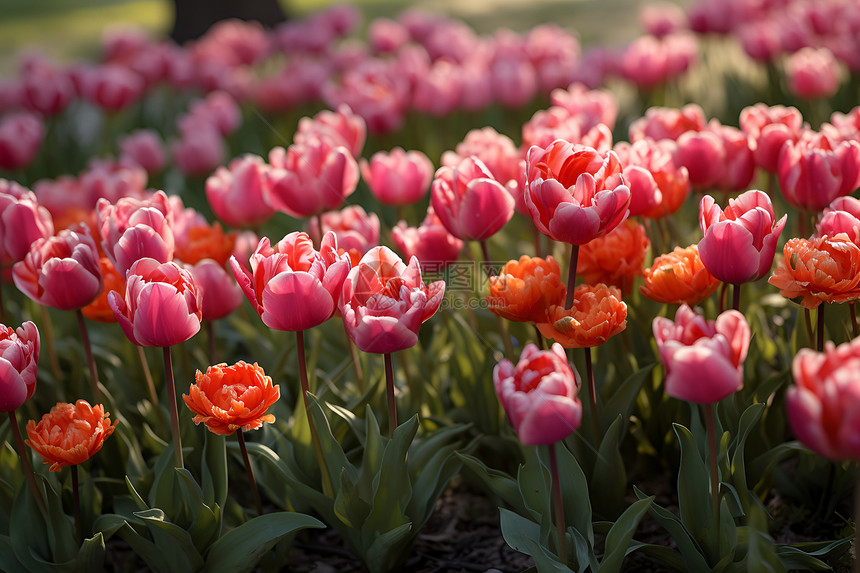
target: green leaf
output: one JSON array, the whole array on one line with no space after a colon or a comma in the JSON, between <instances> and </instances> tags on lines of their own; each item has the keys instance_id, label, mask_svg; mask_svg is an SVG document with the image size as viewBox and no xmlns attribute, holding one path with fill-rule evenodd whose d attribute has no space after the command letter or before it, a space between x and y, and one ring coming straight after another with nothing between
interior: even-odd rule
<instances>
[{"instance_id":1,"label":"green leaf","mask_svg":"<svg viewBox=\"0 0 860 573\"><path fill-rule=\"evenodd\" d=\"M263 555L267 552L280 540L298 530L309 528L325 528L324 524L315 518L301 513L277 512L256 517L222 535L210 548L206 555L205 573L244 573L252 571Z\"/></svg>"},{"instance_id":2,"label":"green leaf","mask_svg":"<svg viewBox=\"0 0 860 573\"><path fill-rule=\"evenodd\" d=\"M227 499L228 489L228 479L226 445L225 436L206 431L204 437L204 442L201 473L204 499L207 505L224 507Z\"/></svg>"},{"instance_id":3,"label":"green leaf","mask_svg":"<svg viewBox=\"0 0 860 573\"><path fill-rule=\"evenodd\" d=\"M735 449L731 462L731 478L737 490L738 496L745 515L750 511L751 502L746 477L744 453L746 440L748 439L750 433L760 419L765 407L764 404L759 403L750 405L744 412L741 417L736 442Z\"/></svg>"},{"instance_id":4,"label":"green leaf","mask_svg":"<svg viewBox=\"0 0 860 573\"><path fill-rule=\"evenodd\" d=\"M563 441L555 445L556 450L564 502L566 519L568 526L572 526L584 536L590 546L594 546L594 535L592 525L592 511L587 479L579 463L570 451L565 447Z\"/></svg>"},{"instance_id":5,"label":"green leaf","mask_svg":"<svg viewBox=\"0 0 860 573\"><path fill-rule=\"evenodd\" d=\"M168 573L173 571L171 564L172 555L168 552L166 548L160 547L136 531L128 522L125 517L114 514L105 514L96 520L95 528L103 532L108 539L114 534L118 534L151 569L157 573Z\"/></svg>"},{"instance_id":6,"label":"green leaf","mask_svg":"<svg viewBox=\"0 0 860 573\"><path fill-rule=\"evenodd\" d=\"M184 502L186 507L185 514L191 516L191 521L187 528L198 551L204 553L210 544L219 538L221 530L220 508L216 505L214 510L204 503L202 490L193 478L188 470L180 468L174 468L180 482Z\"/></svg>"},{"instance_id":7,"label":"green leaf","mask_svg":"<svg viewBox=\"0 0 860 573\"><path fill-rule=\"evenodd\" d=\"M371 573L384 573L390 571L396 567L402 559L403 555L393 549L401 546L413 528L411 523L407 522L383 533L375 533L372 537L372 541L364 552L364 562Z\"/></svg>"},{"instance_id":8,"label":"green leaf","mask_svg":"<svg viewBox=\"0 0 860 573\"><path fill-rule=\"evenodd\" d=\"M50 563L52 556L52 550L46 530L50 527L43 518L28 485L22 481L13 503L10 522L16 525L10 529L10 539L12 550L16 559L24 566L24 571L35 573L52 573L52 568L44 563ZM43 493L43 498L47 497L45 494L46 488L40 487ZM45 483L37 474L37 482ZM63 524L53 524L57 528ZM34 559L34 555L39 557L39 560ZM49 512L49 521L52 514Z\"/></svg>"},{"instance_id":9,"label":"green leaf","mask_svg":"<svg viewBox=\"0 0 860 573\"><path fill-rule=\"evenodd\" d=\"M0 535L0 570L12 572L13 571L26 571L25 567L16 557L12 540L10 536Z\"/></svg>"},{"instance_id":10,"label":"green leaf","mask_svg":"<svg viewBox=\"0 0 860 573\"><path fill-rule=\"evenodd\" d=\"M415 527L420 530L430 517L438 499L453 477L458 474L462 466L462 462L453 455L459 444L450 444L436 450L435 454L421 466L409 464L409 472L414 482L412 486L412 495L406 509L406 514ZM413 460L410 450L409 463Z\"/></svg>"},{"instance_id":11,"label":"green leaf","mask_svg":"<svg viewBox=\"0 0 860 573\"><path fill-rule=\"evenodd\" d=\"M627 550L628 554L637 551L644 553L662 563L678 571L686 573L688 570L685 564L683 557L675 550L663 545L647 544L633 540Z\"/></svg>"},{"instance_id":12,"label":"green leaf","mask_svg":"<svg viewBox=\"0 0 860 573\"><path fill-rule=\"evenodd\" d=\"M506 473L489 467L481 460L473 456L457 452L455 455L462 461L464 466L471 470L484 484L491 492L497 496L505 503L521 513L526 513L526 509L523 503L516 480Z\"/></svg>"},{"instance_id":13,"label":"green leaf","mask_svg":"<svg viewBox=\"0 0 860 573\"><path fill-rule=\"evenodd\" d=\"M500 526L503 537L508 545L515 550L531 556L535 560L536 568L539 573L573 573L569 567L558 561L558 557L543 547L539 540L541 536L541 527L537 524L528 519L506 509L500 507Z\"/></svg>"},{"instance_id":14,"label":"green leaf","mask_svg":"<svg viewBox=\"0 0 860 573\"><path fill-rule=\"evenodd\" d=\"M770 573L785 572L786 568L780 561L776 553L776 547L772 538L767 532L767 519L764 511L757 508L749 514L749 524L745 529L747 545L746 563L749 573Z\"/></svg>"},{"instance_id":15,"label":"green leaf","mask_svg":"<svg viewBox=\"0 0 860 573\"><path fill-rule=\"evenodd\" d=\"M688 571L709 571L710 568L697 542L688 531L684 524L673 514L652 501L649 510L650 515L668 532L677 545ZM645 499L647 496L634 486L634 492L639 499Z\"/></svg>"},{"instance_id":16,"label":"green leaf","mask_svg":"<svg viewBox=\"0 0 860 573\"><path fill-rule=\"evenodd\" d=\"M198 571L204 564L203 558L195 546L190 533L178 525L166 520L165 513L160 509L156 508L134 514L145 523L156 546L162 552L169 557L169 571L184 572Z\"/></svg>"},{"instance_id":17,"label":"green leaf","mask_svg":"<svg viewBox=\"0 0 860 573\"><path fill-rule=\"evenodd\" d=\"M592 474L590 483L595 485L591 490L591 497L594 507L594 512L606 518L615 518L623 511L626 504L624 500L627 483L627 476L623 459L620 452L620 443L625 435L625 426L624 419L620 413L609 427L602 439Z\"/></svg>"},{"instance_id":18,"label":"green leaf","mask_svg":"<svg viewBox=\"0 0 860 573\"><path fill-rule=\"evenodd\" d=\"M80 548L74 564L74 571L81 573L89 573L95 571L102 571L104 566L105 550L105 543L103 535L99 532L89 539L85 539Z\"/></svg>"},{"instance_id":19,"label":"green leaf","mask_svg":"<svg viewBox=\"0 0 860 573\"><path fill-rule=\"evenodd\" d=\"M629 506L614 524L607 535L605 543L606 552L598 570L599 573L620 573L624 558L627 554L633 535L643 516L647 513L655 497L651 497L641 499Z\"/></svg>"},{"instance_id":20,"label":"green leaf","mask_svg":"<svg viewBox=\"0 0 860 573\"><path fill-rule=\"evenodd\" d=\"M680 517L685 528L700 544L709 560L718 558L719 541L718 532L714 530L714 521L709 497L710 483L709 472L699 452L692 434L685 426L675 423L673 427L680 443L681 455L677 484Z\"/></svg>"},{"instance_id":21,"label":"green leaf","mask_svg":"<svg viewBox=\"0 0 860 573\"><path fill-rule=\"evenodd\" d=\"M824 571L832 568L817 557L823 557L836 550L844 547L850 545L852 538L848 537L837 541L821 543L805 543L792 546L786 545L777 547L777 557L784 567L790 570L795 569ZM805 546L809 551L804 550Z\"/></svg>"},{"instance_id":22,"label":"green leaf","mask_svg":"<svg viewBox=\"0 0 860 573\"><path fill-rule=\"evenodd\" d=\"M629 419L630 413L644 382L650 375L657 364L656 363L644 367L631 374L614 390L606 401L603 411L612 415L616 414L621 416L623 420Z\"/></svg>"}]
</instances>

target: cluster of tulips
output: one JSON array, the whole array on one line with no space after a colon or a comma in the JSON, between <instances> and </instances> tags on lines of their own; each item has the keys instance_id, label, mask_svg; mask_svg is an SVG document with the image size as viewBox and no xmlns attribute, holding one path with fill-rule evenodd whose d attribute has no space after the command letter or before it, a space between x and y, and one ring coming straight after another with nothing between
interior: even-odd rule
<instances>
[{"instance_id":1,"label":"cluster of tulips","mask_svg":"<svg viewBox=\"0 0 860 573\"><path fill-rule=\"evenodd\" d=\"M782 54L791 95L823 104L840 89L840 65L855 73L860 11L848 1L772 3L731 1L644 10L646 34L617 53L598 45L581 54L576 38L555 25L481 38L461 22L416 12L371 22L366 43L350 42L358 12L343 4L269 32L251 23L227 22L183 48L125 30L107 35L100 64L63 68L38 58L25 59L19 76L0 84L0 294L0 404L20 462L0 453L3 524L32 510L33 530L53 532L32 554L17 547L27 532L0 527L0 570L56 567L73 572L104 562L105 541L116 534L157 571L279 569L297 529L333 526L370 571L390 571L409 560L409 547L452 480L464 480L500 498L501 530L509 546L530 555L539 571L618 571L634 550L675 569L730 571L765 563L774 570L825 567L846 552L847 534L810 546L775 542L768 529L775 474L796 455L809 475L830 468L816 519L827 521L848 492L860 451L856 422L860 369L860 199L860 106L833 112L815 125L795 106L748 101L737 118L709 117L701 105L651 106L620 128L618 99L605 83L621 77L637 86L645 101L696 63L697 33L737 34L750 55L774 64ZM111 154L63 172L63 149L44 136L85 108L100 109ZM453 128L453 114L476 119L496 105L514 117L536 101L540 105L511 135L483 124L437 155L433 129ZM677 475L677 513L638 484L632 456L651 458L652 474ZM291 139L270 145L252 122L297 113ZM672 535L675 549L633 539L646 514ZM768 35L798 13L810 18L781 43ZM79 343L57 337L65 310L74 312ZM60 469L70 466L73 516L65 515ZM442 118L417 135L400 129L417 115ZM86 359L73 380L62 372L78 343ZM153 377L146 348L161 348L164 378ZM227 483L227 452L232 452L247 474ZM48 473L33 470L28 446L50 466ZM82 463L103 479L79 483ZM113 461L88 460L104 447L113 447ZM203 350L191 340L204 326L209 339ZM23 439L16 412L31 414ZM122 120L136 124L121 135L110 130ZM243 508L245 479L256 511ZM825 66L804 51L831 54ZM289 344L271 331L295 332ZM181 111L163 94L180 94ZM39 420L34 402L51 407ZM412 148L392 144L398 132Z\"/></svg>"}]
</instances>

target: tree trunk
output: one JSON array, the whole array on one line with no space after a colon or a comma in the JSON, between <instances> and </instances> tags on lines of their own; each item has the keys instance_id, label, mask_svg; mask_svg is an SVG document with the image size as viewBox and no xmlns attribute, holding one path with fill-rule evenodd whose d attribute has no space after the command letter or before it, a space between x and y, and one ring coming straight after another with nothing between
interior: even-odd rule
<instances>
[{"instance_id":1,"label":"tree trunk","mask_svg":"<svg viewBox=\"0 0 860 573\"><path fill-rule=\"evenodd\" d=\"M177 43L181 44L199 38L214 24L222 20L234 18L244 20L251 20L260 22L263 26L271 28L287 20L287 15L278 0L173 0L175 10L174 24L169 36Z\"/></svg>"}]
</instances>

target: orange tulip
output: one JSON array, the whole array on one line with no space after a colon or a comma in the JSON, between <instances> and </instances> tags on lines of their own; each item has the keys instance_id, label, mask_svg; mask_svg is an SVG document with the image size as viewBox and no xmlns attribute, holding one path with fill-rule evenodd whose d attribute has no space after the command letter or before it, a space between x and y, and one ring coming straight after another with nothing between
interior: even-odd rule
<instances>
[{"instance_id":1,"label":"orange tulip","mask_svg":"<svg viewBox=\"0 0 860 573\"><path fill-rule=\"evenodd\" d=\"M780 294L787 298L803 297L800 304L807 309L817 308L822 302L839 303L860 298L860 247L853 243L845 232L832 236L822 236L809 239L795 238L788 240L784 247L784 258L779 262L775 271L768 282L780 289Z\"/></svg>"},{"instance_id":2,"label":"orange tulip","mask_svg":"<svg viewBox=\"0 0 860 573\"><path fill-rule=\"evenodd\" d=\"M566 295L566 288L561 280L559 263L551 256L545 258L523 256L518 260L510 260L502 268L498 276L490 277L490 293L487 299L490 310L499 316L515 322L544 322L549 306L562 304Z\"/></svg>"},{"instance_id":3,"label":"orange tulip","mask_svg":"<svg viewBox=\"0 0 860 573\"><path fill-rule=\"evenodd\" d=\"M562 305L550 306L547 322L537 324L538 329L546 338L551 338L566 348L594 347L603 344L612 336L626 329L627 306L621 299L620 290L615 287L599 284L594 286L590 285L579 285L574 292L574 301L572 307L566 310Z\"/></svg>"},{"instance_id":4,"label":"orange tulip","mask_svg":"<svg viewBox=\"0 0 860 573\"><path fill-rule=\"evenodd\" d=\"M676 247L672 252L658 256L654 261L650 269L644 269L644 285L639 287L641 294L656 302L672 304L685 304L694 306L712 295L721 283L706 270L699 256L697 245L692 245L686 248Z\"/></svg>"},{"instance_id":5,"label":"orange tulip","mask_svg":"<svg viewBox=\"0 0 860 573\"><path fill-rule=\"evenodd\" d=\"M76 465L84 462L101 449L104 440L114 432L116 421L112 424L102 405L91 406L84 400L78 400L75 404L67 403L58 403L37 423L33 420L29 421L26 428L28 439L24 442L32 448L44 459L46 464L52 464L49 469L52 473L60 470L63 466Z\"/></svg>"},{"instance_id":6,"label":"orange tulip","mask_svg":"<svg viewBox=\"0 0 860 573\"><path fill-rule=\"evenodd\" d=\"M231 435L238 429L246 431L260 428L264 422L274 422L275 416L264 412L279 399L279 386L273 386L272 381L255 362L253 365L240 361L230 367L223 363L208 367L206 373L196 372L196 383L190 386L189 394L182 396L187 406L196 414L193 419L196 424L205 423L209 430L218 435Z\"/></svg>"},{"instance_id":7,"label":"orange tulip","mask_svg":"<svg viewBox=\"0 0 860 573\"><path fill-rule=\"evenodd\" d=\"M226 234L218 221L211 225L196 225L187 229L187 233L175 236L175 248L174 257L192 266L204 258L213 259L222 266L226 266L228 260L233 253L237 235L236 230Z\"/></svg>"},{"instance_id":8,"label":"orange tulip","mask_svg":"<svg viewBox=\"0 0 860 573\"><path fill-rule=\"evenodd\" d=\"M120 275L114 266L107 257L103 255L99 261L99 265L102 275L104 284L104 288L101 294L91 303L81 309L84 316L95 321L105 323L113 323L117 322L116 317L107 300L108 294L112 291L124 294L126 289L126 281L124 277Z\"/></svg>"},{"instance_id":9,"label":"orange tulip","mask_svg":"<svg viewBox=\"0 0 860 573\"><path fill-rule=\"evenodd\" d=\"M597 238L582 246L579 252L577 271L589 285L601 283L619 287L624 295L630 294L635 276L642 275L642 266L650 244L643 226L638 222L628 219L605 236Z\"/></svg>"}]
</instances>

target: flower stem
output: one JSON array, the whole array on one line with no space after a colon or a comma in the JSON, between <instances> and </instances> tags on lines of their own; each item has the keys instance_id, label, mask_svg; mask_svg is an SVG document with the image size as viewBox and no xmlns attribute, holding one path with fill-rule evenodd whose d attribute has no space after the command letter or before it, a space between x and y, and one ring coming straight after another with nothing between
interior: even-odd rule
<instances>
[{"instance_id":1,"label":"flower stem","mask_svg":"<svg viewBox=\"0 0 860 573\"><path fill-rule=\"evenodd\" d=\"M535 257L543 258L542 248L541 244L541 240L542 234L537 227L533 223L532 227L533 235L533 241L535 253Z\"/></svg>"},{"instance_id":2,"label":"flower stem","mask_svg":"<svg viewBox=\"0 0 860 573\"><path fill-rule=\"evenodd\" d=\"M256 507L258 516L264 514L262 504L256 481L253 472L248 454L244 437L243 431L240 427L236 433L246 469L247 474L251 487L252 493Z\"/></svg>"},{"instance_id":3,"label":"flower stem","mask_svg":"<svg viewBox=\"0 0 860 573\"><path fill-rule=\"evenodd\" d=\"M324 235L324 231L322 219L322 212L316 216L317 227L317 231L319 234L319 244L315 246L318 249L320 249Z\"/></svg>"},{"instance_id":4,"label":"flower stem","mask_svg":"<svg viewBox=\"0 0 860 573\"><path fill-rule=\"evenodd\" d=\"M59 361L58 355L56 349L52 321L48 310L46 306L40 304L42 315L42 327L41 332L44 336L45 347L48 353L50 366L53 375L56 381L60 383L63 381L63 376Z\"/></svg>"},{"instance_id":5,"label":"flower stem","mask_svg":"<svg viewBox=\"0 0 860 573\"><path fill-rule=\"evenodd\" d=\"M855 338L860 334L860 327L858 327L858 323L856 309L856 301L851 301L853 302L848 303L850 314L851 321L852 325L852 337Z\"/></svg>"},{"instance_id":6,"label":"flower stem","mask_svg":"<svg viewBox=\"0 0 860 573\"><path fill-rule=\"evenodd\" d=\"M209 363L213 365L217 364L216 359L216 342L215 321L206 321L206 328L208 339L208 355Z\"/></svg>"},{"instance_id":7,"label":"flower stem","mask_svg":"<svg viewBox=\"0 0 860 573\"><path fill-rule=\"evenodd\" d=\"M810 311L808 308L804 308L804 317L806 330L807 334L810 344L812 343L814 337L812 329Z\"/></svg>"},{"instance_id":8,"label":"flower stem","mask_svg":"<svg viewBox=\"0 0 860 573\"><path fill-rule=\"evenodd\" d=\"M539 329L536 323L532 323L535 331L537 346L542 350L546 350L546 344L542 334Z\"/></svg>"},{"instance_id":9,"label":"flower stem","mask_svg":"<svg viewBox=\"0 0 860 573\"><path fill-rule=\"evenodd\" d=\"M159 400L155 388L151 372L142 346L135 345L135 346L144 376L150 400L154 408L159 411L159 415L161 416L159 405Z\"/></svg>"},{"instance_id":10,"label":"flower stem","mask_svg":"<svg viewBox=\"0 0 860 573\"><path fill-rule=\"evenodd\" d=\"M301 392L312 440L321 474L322 485L324 493L329 497L333 497L333 487L328 469L323 454L320 439L312 416L308 394L310 392L305 354L304 331L296 331L297 341L297 352L298 356Z\"/></svg>"},{"instance_id":11,"label":"flower stem","mask_svg":"<svg viewBox=\"0 0 860 573\"><path fill-rule=\"evenodd\" d=\"M741 284L733 284L733 291L732 308L737 311L739 311L740 307Z\"/></svg>"},{"instance_id":12,"label":"flower stem","mask_svg":"<svg viewBox=\"0 0 860 573\"><path fill-rule=\"evenodd\" d=\"M389 437L393 437L394 432L397 426L397 413L395 396L394 391L394 381L392 357L390 352L384 354L384 359L386 382L386 390L388 407L389 423Z\"/></svg>"},{"instance_id":13,"label":"flower stem","mask_svg":"<svg viewBox=\"0 0 860 573\"><path fill-rule=\"evenodd\" d=\"M363 376L359 356L352 340L346 331L344 326L344 332L346 335L347 345L349 349L358 388L360 393L364 393Z\"/></svg>"},{"instance_id":14,"label":"flower stem","mask_svg":"<svg viewBox=\"0 0 860 573\"><path fill-rule=\"evenodd\" d=\"M70 468L71 471L73 496L73 507L77 542L79 546L82 544L83 540L80 505L78 468L76 464L72 464Z\"/></svg>"},{"instance_id":15,"label":"flower stem","mask_svg":"<svg viewBox=\"0 0 860 573\"><path fill-rule=\"evenodd\" d=\"M44 500L36 483L34 472L33 468L27 455L27 451L21 435L15 411L13 408L8 414L15 444L21 460L24 473L38 506L43 515L47 520L47 512Z\"/></svg>"},{"instance_id":16,"label":"flower stem","mask_svg":"<svg viewBox=\"0 0 860 573\"><path fill-rule=\"evenodd\" d=\"M583 348L585 356L586 374L589 393L591 415L594 434L595 436L595 446L599 449L601 440L600 427L597 409L597 398L593 372L591 350L590 346Z\"/></svg>"},{"instance_id":17,"label":"flower stem","mask_svg":"<svg viewBox=\"0 0 860 573\"><path fill-rule=\"evenodd\" d=\"M820 303L817 309L816 343L816 348L818 352L822 352L824 347L824 309L825 303Z\"/></svg>"},{"instance_id":18,"label":"flower stem","mask_svg":"<svg viewBox=\"0 0 860 573\"><path fill-rule=\"evenodd\" d=\"M714 524L714 535L719 539L719 483L717 457L717 440L715 428L714 413L714 408L712 404L703 404L704 409L707 435L708 439L711 493L711 507Z\"/></svg>"},{"instance_id":19,"label":"flower stem","mask_svg":"<svg viewBox=\"0 0 860 573\"><path fill-rule=\"evenodd\" d=\"M566 529L562 491L560 481L560 474L558 467L556 452L556 447L562 447L560 442L555 442L557 443L548 445L549 456L553 495L554 499L558 549L558 554L563 563L567 564L567 558L566 537L565 533Z\"/></svg>"},{"instance_id":20,"label":"flower stem","mask_svg":"<svg viewBox=\"0 0 860 573\"><path fill-rule=\"evenodd\" d=\"M499 331L501 335L505 351L506 357L512 359L514 355L513 347L507 322L503 317L496 315L499 326ZM490 277L495 275L495 271L492 267L489 255L488 247L485 240L481 240L480 244L484 260L485 270L488 281Z\"/></svg>"},{"instance_id":21,"label":"flower stem","mask_svg":"<svg viewBox=\"0 0 860 573\"><path fill-rule=\"evenodd\" d=\"M565 306L566 311L573 306L577 268L580 246L578 245L572 245L571 248L570 264L568 272L567 291Z\"/></svg>"},{"instance_id":22,"label":"flower stem","mask_svg":"<svg viewBox=\"0 0 860 573\"><path fill-rule=\"evenodd\" d=\"M96 363L93 355L90 341L84 317L81 309L77 309L76 313L81 339L85 352L86 359L89 367L93 393L94 403L99 403L101 395L98 386L98 373Z\"/></svg>"},{"instance_id":23,"label":"flower stem","mask_svg":"<svg viewBox=\"0 0 860 573\"><path fill-rule=\"evenodd\" d=\"M172 432L174 444L175 467L184 468L183 455L182 450L177 407L176 394L174 386L174 380L170 350L170 347L163 347L165 377Z\"/></svg>"}]
</instances>

